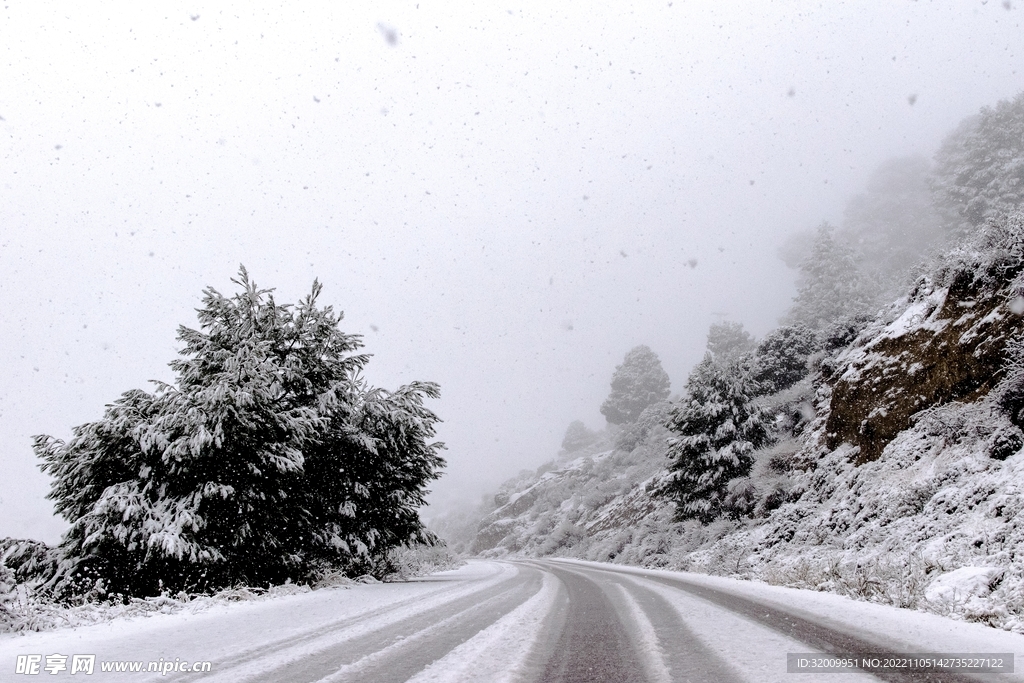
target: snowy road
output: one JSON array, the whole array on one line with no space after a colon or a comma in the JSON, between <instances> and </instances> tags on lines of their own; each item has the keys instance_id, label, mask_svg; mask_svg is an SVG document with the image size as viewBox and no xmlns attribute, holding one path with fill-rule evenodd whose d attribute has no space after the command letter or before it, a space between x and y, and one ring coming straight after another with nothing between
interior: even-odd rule
<instances>
[{"instance_id":1,"label":"snowy road","mask_svg":"<svg viewBox=\"0 0 1024 683\"><path fill-rule=\"evenodd\" d=\"M850 683L868 680L909 681L1024 680L1020 674L991 674L974 678L961 674L928 675L841 673L787 674L787 653L889 652L1014 653L1017 672L1023 671L1024 637L926 614L849 601L841 597L706 576L578 562L544 560L514 562L476 561L461 569L402 584L359 585L346 589L329 589L254 603L223 606L196 614L180 613L36 634L0 637L0 680L61 679L71 672L14 674L17 655L95 654L97 663L93 676L76 674L71 680L323 683L338 681L540 681L544 682L793 681L835 680ZM102 662L210 661L210 673L101 672Z\"/></svg>"}]
</instances>

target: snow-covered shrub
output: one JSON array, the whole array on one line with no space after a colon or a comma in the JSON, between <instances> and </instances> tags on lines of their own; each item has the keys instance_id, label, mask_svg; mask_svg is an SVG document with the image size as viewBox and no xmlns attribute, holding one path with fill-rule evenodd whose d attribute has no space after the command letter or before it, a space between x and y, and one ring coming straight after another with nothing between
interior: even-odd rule
<instances>
[{"instance_id":1,"label":"snow-covered shrub","mask_svg":"<svg viewBox=\"0 0 1024 683\"><path fill-rule=\"evenodd\" d=\"M935 568L916 554L899 556L873 557L860 560L849 559L841 553L830 552L817 556L796 556L780 560L760 569L755 576L771 584L836 593L856 599L912 609L922 606L925 600L925 592Z\"/></svg>"},{"instance_id":2,"label":"snow-covered shrub","mask_svg":"<svg viewBox=\"0 0 1024 683\"><path fill-rule=\"evenodd\" d=\"M947 445L954 445L969 441L980 442L981 450L996 460L1004 460L1020 451L1024 446L1024 432L1015 424L1008 424L1005 417L1000 414L999 408L1006 405L999 405L1005 397L1005 394L996 396L996 401L986 401L975 404L966 404L954 402L923 411L915 417L915 421L928 435L941 436Z\"/></svg>"},{"instance_id":3,"label":"snow-covered shrub","mask_svg":"<svg viewBox=\"0 0 1024 683\"><path fill-rule=\"evenodd\" d=\"M573 546L585 537L585 531L576 525L569 517L562 520L543 540L537 549L537 554L541 556L550 555Z\"/></svg>"},{"instance_id":4,"label":"snow-covered shrub","mask_svg":"<svg viewBox=\"0 0 1024 683\"><path fill-rule=\"evenodd\" d=\"M1018 426L1016 425L1012 428L1002 428L995 431L987 442L987 449L989 456L997 460L1004 460L1020 451L1024 446L1024 434Z\"/></svg>"},{"instance_id":5,"label":"snow-covered shrub","mask_svg":"<svg viewBox=\"0 0 1024 683\"><path fill-rule=\"evenodd\" d=\"M943 438L944 445L954 445L969 441L987 440L999 427L999 416L997 407L990 402L967 403L956 400L918 412L913 418L913 423L926 435Z\"/></svg>"},{"instance_id":6,"label":"snow-covered shrub","mask_svg":"<svg viewBox=\"0 0 1024 683\"><path fill-rule=\"evenodd\" d=\"M53 577L59 557L56 549L42 542L24 539L0 538L0 633L7 631L38 630L45 627L49 622L46 615L55 609L39 591L39 586Z\"/></svg>"},{"instance_id":7,"label":"snow-covered shrub","mask_svg":"<svg viewBox=\"0 0 1024 683\"><path fill-rule=\"evenodd\" d=\"M1024 428L1024 339L1017 338L1009 341L1006 350L1006 362L1004 379L996 389L996 395L999 406L1005 410L1014 424L1018 427Z\"/></svg>"},{"instance_id":8,"label":"snow-covered shrub","mask_svg":"<svg viewBox=\"0 0 1024 683\"><path fill-rule=\"evenodd\" d=\"M758 490L755 484L750 477L738 477L728 482L725 495L721 504L721 509L723 513L735 519L751 515L757 506Z\"/></svg>"},{"instance_id":9,"label":"snow-covered shrub","mask_svg":"<svg viewBox=\"0 0 1024 683\"><path fill-rule=\"evenodd\" d=\"M590 559L597 561L613 561L618 558L633 540L633 530L628 528L619 530L609 537L601 544L592 547L590 554Z\"/></svg>"},{"instance_id":10,"label":"snow-covered shrub","mask_svg":"<svg viewBox=\"0 0 1024 683\"><path fill-rule=\"evenodd\" d=\"M784 439L767 448L755 451L753 455L754 462L748 475L734 479L727 484L727 493L722 504L722 512L733 519L747 518L764 518L791 498L794 488L792 474L796 468L796 456L800 444L792 439Z\"/></svg>"},{"instance_id":11,"label":"snow-covered shrub","mask_svg":"<svg viewBox=\"0 0 1024 683\"><path fill-rule=\"evenodd\" d=\"M393 581L406 579L425 575L440 571L445 571L457 568L465 562L452 554L444 544L437 544L430 546L422 545L410 547L402 547L391 549L387 555L392 572L383 576L384 580Z\"/></svg>"},{"instance_id":12,"label":"snow-covered shrub","mask_svg":"<svg viewBox=\"0 0 1024 683\"><path fill-rule=\"evenodd\" d=\"M861 314L838 319L817 333L819 350L808 358L808 367L813 372L817 372L822 380L831 381L838 367L838 358L857 338L864 329L876 319L871 316Z\"/></svg>"},{"instance_id":13,"label":"snow-covered shrub","mask_svg":"<svg viewBox=\"0 0 1024 683\"><path fill-rule=\"evenodd\" d=\"M13 630L16 619L15 611L17 600L17 583L13 570L8 567L0 559L0 632Z\"/></svg>"},{"instance_id":14,"label":"snow-covered shrub","mask_svg":"<svg viewBox=\"0 0 1024 683\"><path fill-rule=\"evenodd\" d=\"M582 507L589 510L595 510L612 500L618 493L618 488L615 481L610 482L606 481L600 483L593 487L586 493L582 496Z\"/></svg>"},{"instance_id":15,"label":"snow-covered shrub","mask_svg":"<svg viewBox=\"0 0 1024 683\"><path fill-rule=\"evenodd\" d=\"M290 583L261 588L240 586L223 589L212 594L192 594L184 592L142 598L132 597L69 604L55 601L20 584L17 591L17 596L6 613L0 607L0 633L9 632L43 631L69 626L74 627L126 618L183 612L197 613L215 606L229 603L257 601L310 592L310 586ZM323 584L324 588L353 584L352 580L345 578L334 584Z\"/></svg>"},{"instance_id":16,"label":"snow-covered shrub","mask_svg":"<svg viewBox=\"0 0 1024 683\"><path fill-rule=\"evenodd\" d=\"M952 248L938 257L932 266L929 279L939 286L949 287L952 293L982 289L994 290L1004 287L1014 287L1016 296L1024 292L1024 282L1017 278L1024 270L1024 214L1019 209L1007 214L996 216L976 228Z\"/></svg>"}]
</instances>

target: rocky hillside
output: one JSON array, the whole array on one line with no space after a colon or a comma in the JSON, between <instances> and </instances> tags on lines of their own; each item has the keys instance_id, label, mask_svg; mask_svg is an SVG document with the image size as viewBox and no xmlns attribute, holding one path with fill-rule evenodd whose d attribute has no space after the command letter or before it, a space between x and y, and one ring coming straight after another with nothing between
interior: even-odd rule
<instances>
[{"instance_id":1,"label":"rocky hillside","mask_svg":"<svg viewBox=\"0 0 1024 683\"><path fill-rule=\"evenodd\" d=\"M597 543L623 546L618 540L624 531L645 525L661 529L670 522L672 511L665 501L652 494L665 475L663 452L650 443L630 451L609 448L598 452L564 454L574 457L531 479L519 490L496 495L497 508L483 519L473 542L472 552L486 556L570 554L574 556L592 557L588 550ZM617 556L617 550L603 553L605 559Z\"/></svg>"},{"instance_id":2,"label":"rocky hillside","mask_svg":"<svg viewBox=\"0 0 1024 683\"><path fill-rule=\"evenodd\" d=\"M563 453L553 466L512 483L496 497L494 509L481 521L471 550L484 555L557 555L703 571L839 592L860 598L931 610L1024 632L1024 434L1021 430L1024 404L1024 216L1019 214L984 228L967 244L941 257L906 296L811 357L811 375L786 390L757 400L774 418L773 444L756 452L750 474L730 482L728 514L709 524L673 521L674 504L658 493L667 477L665 403L648 410L646 426L608 433L578 452Z\"/></svg>"},{"instance_id":3,"label":"rocky hillside","mask_svg":"<svg viewBox=\"0 0 1024 683\"><path fill-rule=\"evenodd\" d=\"M1016 300L1016 293L1008 291L1008 283L998 284L999 272L985 278L966 263L964 268L921 281L905 302L895 305L899 317L888 324L873 324L834 365L822 367L823 377L832 390L825 430L825 442L832 450L845 442L859 447L856 460L861 463L877 459L887 445L901 432L911 426L912 416L925 408L954 401L975 402L989 394L999 380L1007 341L1022 331L1022 318L1008 307Z\"/></svg>"}]
</instances>

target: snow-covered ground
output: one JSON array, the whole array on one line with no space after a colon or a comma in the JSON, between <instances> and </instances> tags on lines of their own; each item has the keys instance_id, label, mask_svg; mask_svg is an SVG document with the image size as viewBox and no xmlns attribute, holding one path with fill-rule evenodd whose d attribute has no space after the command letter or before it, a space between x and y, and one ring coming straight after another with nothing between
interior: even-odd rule
<instances>
[{"instance_id":1,"label":"snow-covered ground","mask_svg":"<svg viewBox=\"0 0 1024 683\"><path fill-rule=\"evenodd\" d=\"M343 586L260 601L218 605L194 614L188 611L114 620L102 623L43 632L0 635L0 681L14 675L18 655L44 655L59 654L96 654L96 677L113 680L148 680L143 673L100 676L100 661L209 661L214 674L241 660L267 664L262 656L272 645L274 662L288 662L293 656L315 650L320 643L315 635L327 631L355 635L486 589L514 577L517 571L508 565L475 563L410 582ZM52 677L71 674L68 670ZM292 647L279 647L286 642Z\"/></svg>"},{"instance_id":2,"label":"snow-covered ground","mask_svg":"<svg viewBox=\"0 0 1024 683\"><path fill-rule=\"evenodd\" d=\"M50 655L75 655L96 655L95 672L85 680L289 681L408 681L443 683L462 681L526 681L544 679L547 665L573 617L572 582L598 587L602 606L626 631L639 676L652 681L675 680L680 670L703 658L730 680L783 681L793 677L786 673L786 652L820 652L782 628L729 607L728 599L795 616L828 632L846 634L891 652L1013 653L1017 671L1024 671L1024 636L922 613L854 601L835 595L717 577L577 561L515 563L474 560L461 568L406 583L360 585L315 591L256 602L217 606L200 613L163 614L40 633L8 634L0 637L0 680L55 679L72 675L68 669L51 675L44 668ZM211 662L209 673L155 672L103 673L102 663L119 662ZM40 674L17 674L18 657L40 655ZM712 589L722 600L708 600L671 582ZM863 674L833 674L815 680L871 680ZM1024 680L1021 674L1001 674L999 681Z\"/></svg>"}]
</instances>

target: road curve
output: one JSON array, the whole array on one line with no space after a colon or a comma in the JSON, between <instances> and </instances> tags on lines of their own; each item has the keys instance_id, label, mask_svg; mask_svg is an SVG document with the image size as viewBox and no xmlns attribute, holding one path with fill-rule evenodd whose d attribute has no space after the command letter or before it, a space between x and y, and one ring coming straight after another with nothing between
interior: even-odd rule
<instances>
[{"instance_id":1,"label":"road curve","mask_svg":"<svg viewBox=\"0 0 1024 683\"><path fill-rule=\"evenodd\" d=\"M254 661L241 659L205 680L209 683L247 682L294 683L513 681L527 683L668 683L677 681L727 683L793 681L794 674L786 673L786 652L850 653L857 652L887 653L886 644L775 604L706 585L685 576L605 565L551 560L525 560L498 564L505 568L489 579L471 583L441 600L430 600L417 609L400 604L351 622L346 622L261 649ZM960 674L822 674L796 677L805 680L963 683L976 679Z\"/></svg>"},{"instance_id":2,"label":"road curve","mask_svg":"<svg viewBox=\"0 0 1024 683\"><path fill-rule=\"evenodd\" d=\"M787 652L834 653L944 650L919 627L924 620L967 636L942 643L967 643L960 651L1024 653L1024 637L924 615L853 603L829 596L703 576L567 560L520 560L516 561L476 561L459 570L399 584L383 584L324 590L194 615L169 615L165 621L92 627L30 636L0 644L0 668L13 662L13 655L32 652L95 652L100 660L171 660L180 656L213 662L211 673L100 673L89 679L98 681L238 683L465 683L550 683L793 682L929 681L952 683L981 680L1023 681L1019 673L971 677L961 674L834 673L787 674ZM866 610L879 612L890 628L871 627ZM907 639L892 636L905 624ZM849 614L832 614L837 604Z\"/></svg>"},{"instance_id":3,"label":"road curve","mask_svg":"<svg viewBox=\"0 0 1024 683\"><path fill-rule=\"evenodd\" d=\"M786 673L786 652L899 654L879 640L808 617L800 611L707 586L678 575L586 563L543 561L529 564L552 571L569 586L589 582L594 586L604 585L606 618L616 609L621 620L630 620L629 612L614 600L613 586L623 593L626 602L632 602L642 613L632 616L631 633L643 633L645 624L636 622L647 620L655 638L645 648L634 640L634 660L646 661L640 681L728 681L809 680L876 680L896 682L915 681L954 683L986 679L957 673L921 673L883 672L855 674L819 674L812 676ZM576 640L577 651L567 661L587 663L600 675L588 678L585 670L547 670L543 683L626 680L600 674L602 667L596 663L620 654L599 644ZM990 675L991 680L1007 680L1006 675ZM569 625L574 621L570 610Z\"/></svg>"}]
</instances>

